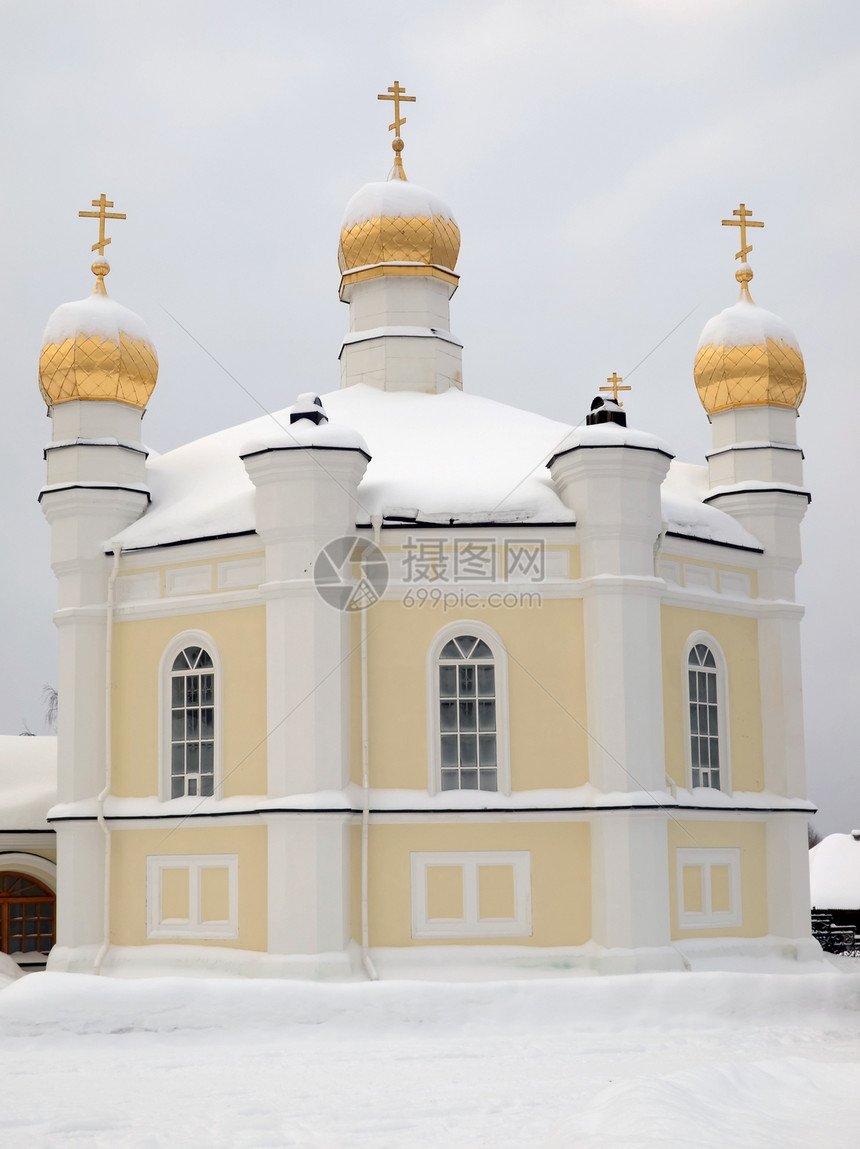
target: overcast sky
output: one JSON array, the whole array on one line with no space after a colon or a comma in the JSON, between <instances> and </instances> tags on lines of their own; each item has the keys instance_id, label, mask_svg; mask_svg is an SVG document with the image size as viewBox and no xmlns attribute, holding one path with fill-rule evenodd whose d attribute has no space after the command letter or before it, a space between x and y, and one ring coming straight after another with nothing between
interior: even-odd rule
<instances>
[{"instance_id":1,"label":"overcast sky","mask_svg":"<svg viewBox=\"0 0 860 1149\"><path fill-rule=\"evenodd\" d=\"M0 166L2 170L0 329L2 354L3 644L0 654L0 731L44 730L41 691L57 676L47 529L36 501L50 428L36 382L43 325L57 304L89 294L93 223L76 218L103 190L129 218L111 227L109 294L145 317L162 365L144 425L145 442L160 451L256 415L259 409L171 318L177 320L269 410L287 406L299 392L334 390L347 310L338 300L337 239L344 205L359 185L388 175L390 109L375 99L396 78L419 98L407 110L405 172L448 200L462 229L461 286L452 302L452 329L463 340L466 389L576 423L605 377L616 370L635 386L625 401L632 425L662 435L681 459L701 462L711 436L691 378L697 338L707 318L734 301L737 232L719 226L742 199L767 226L752 233L753 298L791 323L804 351L810 385L798 426L813 503L805 521L800 596L808 608L803 630L809 789L824 833L860 825L860 671L857 659L857 395L860 144L860 5L847 0L656 0L297 2L0 0ZM693 308L692 315L631 375L630 371Z\"/></svg>"}]
</instances>

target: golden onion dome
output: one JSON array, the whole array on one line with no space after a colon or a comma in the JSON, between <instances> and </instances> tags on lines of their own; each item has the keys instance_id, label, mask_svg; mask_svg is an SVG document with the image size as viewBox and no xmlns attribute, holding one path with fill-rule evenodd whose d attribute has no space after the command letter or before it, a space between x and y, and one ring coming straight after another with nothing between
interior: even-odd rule
<instances>
[{"instance_id":1,"label":"golden onion dome","mask_svg":"<svg viewBox=\"0 0 860 1149\"><path fill-rule=\"evenodd\" d=\"M454 272L460 248L460 232L450 208L434 194L396 174L391 180L367 184L356 193L348 203L343 220L338 251L338 261L342 275L384 264L421 264Z\"/></svg>"},{"instance_id":2,"label":"golden onion dome","mask_svg":"<svg viewBox=\"0 0 860 1149\"><path fill-rule=\"evenodd\" d=\"M113 400L144 409L157 382L158 360L149 333L139 316L107 297L104 286L104 276L110 270L106 260L101 259L92 265L98 280L93 294L82 300L61 305L50 317L44 334L39 366L40 390L48 406L73 400Z\"/></svg>"},{"instance_id":3,"label":"golden onion dome","mask_svg":"<svg viewBox=\"0 0 860 1149\"><path fill-rule=\"evenodd\" d=\"M701 402L709 414L740 407L769 405L798 409L806 390L806 376L802 353L793 332L781 318L753 304L747 285L752 278L752 271L745 264L735 274L742 287L738 302L711 319L705 326L700 337L694 368L695 383Z\"/></svg>"}]
</instances>

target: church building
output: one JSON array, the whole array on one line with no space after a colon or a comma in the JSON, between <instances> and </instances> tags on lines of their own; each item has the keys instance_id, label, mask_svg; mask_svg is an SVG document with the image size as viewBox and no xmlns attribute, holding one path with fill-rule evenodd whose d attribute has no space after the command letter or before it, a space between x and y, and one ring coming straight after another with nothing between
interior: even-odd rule
<instances>
[{"instance_id":1,"label":"church building","mask_svg":"<svg viewBox=\"0 0 860 1149\"><path fill-rule=\"evenodd\" d=\"M40 503L50 527L59 650L58 797L47 818L56 834L57 927L48 969L108 973L196 971L284 976L383 976L396 969L470 962L602 972L689 968L692 955L723 947L754 954L775 941L794 958L811 957L800 651L795 577L801 558L799 527L808 503L795 427L807 380L798 343L786 323L751 300L748 229L760 225L743 203L737 211L740 298L706 325L695 354L694 383L713 432L705 461L681 464L661 438L628 423L618 376L597 397L582 388L583 423L575 427L470 394L448 309L456 288L460 231L446 202L405 178L400 131L405 90L396 82L384 98L394 101L392 178L363 186L347 204L339 238L340 297L348 312L338 386L318 396L297 379L294 406L155 456L142 444L141 422L156 385L159 361L143 320L107 295L106 222L121 217L104 195L93 204L100 228L93 294L57 308L46 328L38 376L53 427Z\"/></svg>"}]
</instances>

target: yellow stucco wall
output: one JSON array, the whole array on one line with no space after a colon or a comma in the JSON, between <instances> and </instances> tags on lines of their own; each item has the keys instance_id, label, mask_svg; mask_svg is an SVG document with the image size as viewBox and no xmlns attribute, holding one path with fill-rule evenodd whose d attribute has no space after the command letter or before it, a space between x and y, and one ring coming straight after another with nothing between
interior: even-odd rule
<instances>
[{"instance_id":1,"label":"yellow stucco wall","mask_svg":"<svg viewBox=\"0 0 860 1149\"><path fill-rule=\"evenodd\" d=\"M265 826L184 827L173 830L167 824L153 829L112 830L111 839L112 854L111 877L111 944L128 946L166 943L161 939L147 939L146 934L147 856L238 854L238 913L239 935L237 939L210 941L187 939L174 939L175 944L208 945L226 945L243 949L263 951L267 950L267 831Z\"/></svg>"},{"instance_id":2,"label":"yellow stucco wall","mask_svg":"<svg viewBox=\"0 0 860 1149\"><path fill-rule=\"evenodd\" d=\"M223 671L222 762L223 796L266 793L266 661L265 608L261 606L199 614L117 622L114 627L113 648L113 793L124 798L158 794L159 740L159 717L159 666L166 646L185 630L201 630L212 636L220 651Z\"/></svg>"},{"instance_id":3,"label":"yellow stucco wall","mask_svg":"<svg viewBox=\"0 0 860 1149\"><path fill-rule=\"evenodd\" d=\"M684 649L690 634L700 630L711 634L720 645L727 664L731 786L733 790L761 791L764 785L757 621L753 618L664 605L662 609L662 644L663 650L665 747L667 772L678 786L688 786L690 782L687 761L685 710L687 703L686 669L683 664Z\"/></svg>"},{"instance_id":4,"label":"yellow stucco wall","mask_svg":"<svg viewBox=\"0 0 860 1149\"><path fill-rule=\"evenodd\" d=\"M541 823L435 823L429 824L378 824L370 826L368 857L369 913L369 945L374 946L401 946L441 944L567 946L584 944L591 936L591 859L590 828L586 822ZM411 853L430 851L482 851L529 851L531 855L531 886L533 933L531 937L414 940L411 935ZM352 859L352 936L360 941L361 929L360 883L360 829L353 826L351 838Z\"/></svg>"},{"instance_id":5,"label":"yellow stucco wall","mask_svg":"<svg viewBox=\"0 0 860 1149\"><path fill-rule=\"evenodd\" d=\"M369 752L371 786L426 790L428 783L427 651L440 629L462 618L462 633L469 633L469 620L482 622L496 631L508 652L508 679L511 780L513 789L563 788L586 784L588 777L582 600L545 599L538 604L503 610L484 604L478 609L454 613L430 605L407 607L396 601L380 602L368 614ZM361 730L360 653L356 648L351 667L351 760L353 781L361 781ZM352 645L355 649L360 640L359 620L353 623Z\"/></svg>"},{"instance_id":6,"label":"yellow stucco wall","mask_svg":"<svg viewBox=\"0 0 860 1149\"><path fill-rule=\"evenodd\" d=\"M768 934L766 838L765 822L729 821L712 822L692 820L670 820L668 826L671 936L674 941L695 937L758 937ZM739 848L741 856L742 896L742 924L737 927L680 929L678 923L678 900L677 861L676 850L681 849Z\"/></svg>"}]
</instances>

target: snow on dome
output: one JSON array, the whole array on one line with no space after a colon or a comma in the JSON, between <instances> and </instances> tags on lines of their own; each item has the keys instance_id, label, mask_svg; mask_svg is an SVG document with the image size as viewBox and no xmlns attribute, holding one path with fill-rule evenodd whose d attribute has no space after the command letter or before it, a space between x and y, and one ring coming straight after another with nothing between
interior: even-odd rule
<instances>
[{"instance_id":1,"label":"snow on dome","mask_svg":"<svg viewBox=\"0 0 860 1149\"><path fill-rule=\"evenodd\" d=\"M506 523L573 523L574 515L557 494L546 464L573 432L571 426L455 389L438 394L387 392L361 383L320 397L331 422L318 426L306 419L289 424L290 409L231 428L148 460L147 479L153 501L143 516L118 536L123 548L134 549L208 537L251 532L255 529L254 490L240 457L252 445L286 445L287 434L306 434L308 445L354 446L372 456L359 489L358 522L368 524L372 515L437 522ZM671 530L694 537L741 546L759 545L730 516L700 501L708 486L682 479L672 483L678 464L672 464L664 509ZM663 450L665 446L655 437L628 430L626 434ZM338 439L325 444L319 436L327 431Z\"/></svg>"},{"instance_id":2,"label":"snow on dome","mask_svg":"<svg viewBox=\"0 0 860 1149\"><path fill-rule=\"evenodd\" d=\"M129 338L152 345L150 334L143 320L134 312L107 296L94 293L84 299L60 305L49 318L43 337L43 344L58 344L81 335L96 336L104 340L117 341L120 333L126 334Z\"/></svg>"},{"instance_id":3,"label":"snow on dome","mask_svg":"<svg viewBox=\"0 0 860 1149\"><path fill-rule=\"evenodd\" d=\"M356 192L347 204L341 226L343 230L377 217L397 217L401 218L430 217L437 215L456 223L452 211L440 197L418 185L401 179L368 183Z\"/></svg>"},{"instance_id":4,"label":"snow on dome","mask_svg":"<svg viewBox=\"0 0 860 1149\"><path fill-rule=\"evenodd\" d=\"M3 830L39 830L48 828L46 813L57 801L57 739L52 736L24 736L0 735L0 806Z\"/></svg>"},{"instance_id":5,"label":"snow on dome","mask_svg":"<svg viewBox=\"0 0 860 1149\"><path fill-rule=\"evenodd\" d=\"M835 833L826 837L809 851L811 908L824 910L860 910L860 840L847 833Z\"/></svg>"},{"instance_id":6,"label":"snow on dome","mask_svg":"<svg viewBox=\"0 0 860 1149\"><path fill-rule=\"evenodd\" d=\"M766 344L768 339L780 342L800 352L800 347L793 332L787 323L777 315L745 299L741 299L733 305L726 308L707 322L699 338L698 349L705 347L743 347Z\"/></svg>"},{"instance_id":7,"label":"snow on dome","mask_svg":"<svg viewBox=\"0 0 860 1149\"><path fill-rule=\"evenodd\" d=\"M339 267L343 274L361 268L394 263L420 263L453 271L459 254L460 232L450 209L439 197L419 186L400 179L367 184L356 193L348 203L342 224L338 254Z\"/></svg>"}]
</instances>

